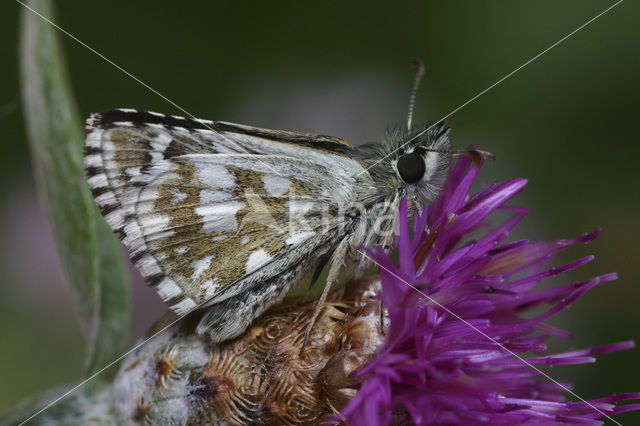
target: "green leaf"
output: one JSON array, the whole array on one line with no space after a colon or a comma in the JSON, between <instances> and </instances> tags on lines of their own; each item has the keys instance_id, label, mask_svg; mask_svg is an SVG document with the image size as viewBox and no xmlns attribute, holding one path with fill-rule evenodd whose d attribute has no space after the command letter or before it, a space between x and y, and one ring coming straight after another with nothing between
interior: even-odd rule
<instances>
[{"instance_id":1,"label":"green leaf","mask_svg":"<svg viewBox=\"0 0 640 426\"><path fill-rule=\"evenodd\" d=\"M98 245L99 265L99 279L98 283L100 291L99 317L93 335L93 344L89 346L94 352L89 352L87 368L87 373L90 374L122 355L121 351L123 341L126 335L128 322L128 296L129 284L122 260L122 254L120 246L112 231L94 204L92 209L94 218L96 222L96 233ZM116 374L113 370L110 375Z\"/></svg>"},{"instance_id":2,"label":"green leaf","mask_svg":"<svg viewBox=\"0 0 640 426\"><path fill-rule=\"evenodd\" d=\"M40 201L48 218L63 269L72 291L75 306L88 340L87 376L119 355L127 324L128 282L125 274L119 245L98 211L87 185L82 160L84 134L69 80L60 38L61 33L41 17L23 6L20 50L21 60L21 82L24 113L31 150L32 160ZM30 0L26 5L53 22L53 6L51 0Z\"/></svg>"}]
</instances>

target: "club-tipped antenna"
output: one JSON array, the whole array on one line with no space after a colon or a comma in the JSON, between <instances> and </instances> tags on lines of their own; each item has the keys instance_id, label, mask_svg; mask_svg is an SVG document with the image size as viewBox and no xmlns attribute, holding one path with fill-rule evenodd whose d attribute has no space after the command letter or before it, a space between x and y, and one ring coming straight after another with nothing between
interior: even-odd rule
<instances>
[{"instance_id":1,"label":"club-tipped antenna","mask_svg":"<svg viewBox=\"0 0 640 426\"><path fill-rule=\"evenodd\" d=\"M424 65L421 59L415 58L410 61L410 67L415 69L415 73L412 88L410 93L408 114L407 121L407 128L410 132L416 96L418 87L424 73Z\"/></svg>"}]
</instances>

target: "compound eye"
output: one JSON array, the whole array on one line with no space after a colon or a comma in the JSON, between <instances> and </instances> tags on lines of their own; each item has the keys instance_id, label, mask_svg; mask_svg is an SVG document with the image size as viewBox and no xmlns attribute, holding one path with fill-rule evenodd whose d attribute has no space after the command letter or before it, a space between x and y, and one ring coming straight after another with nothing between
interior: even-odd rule
<instances>
[{"instance_id":1,"label":"compound eye","mask_svg":"<svg viewBox=\"0 0 640 426\"><path fill-rule=\"evenodd\" d=\"M421 180L425 173L426 169L424 160L419 153L414 151L415 152L400 156L397 165L397 169L403 181L408 184L414 184Z\"/></svg>"}]
</instances>

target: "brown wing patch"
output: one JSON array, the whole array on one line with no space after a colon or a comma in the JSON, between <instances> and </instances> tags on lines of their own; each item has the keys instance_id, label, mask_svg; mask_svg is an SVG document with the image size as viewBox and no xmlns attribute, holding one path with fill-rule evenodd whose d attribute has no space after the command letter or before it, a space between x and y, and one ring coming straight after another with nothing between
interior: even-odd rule
<instances>
[{"instance_id":1,"label":"brown wing patch","mask_svg":"<svg viewBox=\"0 0 640 426\"><path fill-rule=\"evenodd\" d=\"M164 275L171 277L184 293L170 303L180 303L186 295L199 304L224 293L234 283L252 272L251 265L261 266L276 259L288 250L291 245L286 242L290 229L287 222L289 211L288 203L298 200L312 202L316 199L310 187L304 182L291 178L288 191L278 196L270 196L264 185L264 174L227 165L223 170L231 175L235 184L232 188L216 187L199 179L197 166L187 163L176 163L175 167L166 173L167 177L160 176L141 192L136 218L139 223L153 222L153 218L163 218L163 225L151 230L151 225L142 227L143 241L130 241L131 246L146 246L145 253L150 253L156 260ZM218 199L206 199L206 191L218 193ZM308 222L305 226L316 227L316 222ZM205 214L206 209L210 209L211 214Z\"/></svg>"}]
</instances>

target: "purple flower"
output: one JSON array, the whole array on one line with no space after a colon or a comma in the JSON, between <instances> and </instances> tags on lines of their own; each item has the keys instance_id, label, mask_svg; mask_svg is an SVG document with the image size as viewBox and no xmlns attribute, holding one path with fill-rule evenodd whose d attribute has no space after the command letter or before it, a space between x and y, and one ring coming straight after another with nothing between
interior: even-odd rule
<instances>
[{"instance_id":1,"label":"purple flower","mask_svg":"<svg viewBox=\"0 0 640 426\"><path fill-rule=\"evenodd\" d=\"M364 381L357 395L340 414L348 423L372 425L413 422L417 424L517 424L542 423L601 424L599 419L640 408L639 403L617 404L640 398L640 393L627 393L586 401L571 391L568 384L557 382L542 372L541 366L591 363L596 355L634 347L631 341L557 354L548 354L545 342L549 337L569 337L567 332L542 322L567 307L593 287L617 279L615 272L583 281L546 289L539 286L540 280L574 269L591 261L594 256L588 256L558 267L549 267L549 261L561 250L579 243L586 243L597 237L601 229L574 239L548 242L505 241L511 230L527 213L527 209L504 205L528 183L525 179L515 179L500 185L491 184L469 197L470 188L480 168L466 158L460 159L436 202L415 217L413 234L409 229L406 202L401 203L398 236L398 265L382 251L369 251L369 255L378 263L382 282L382 298L390 319L385 347L379 355L358 374ZM510 218L497 226L489 226L485 218L497 210L512 212Z\"/></svg>"}]
</instances>

